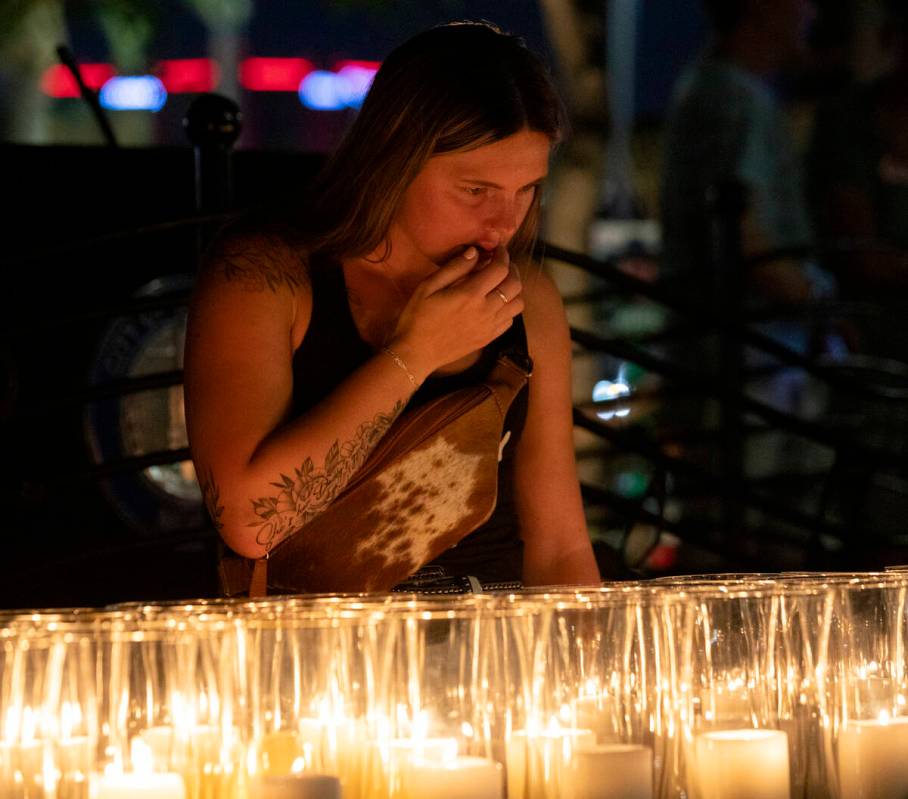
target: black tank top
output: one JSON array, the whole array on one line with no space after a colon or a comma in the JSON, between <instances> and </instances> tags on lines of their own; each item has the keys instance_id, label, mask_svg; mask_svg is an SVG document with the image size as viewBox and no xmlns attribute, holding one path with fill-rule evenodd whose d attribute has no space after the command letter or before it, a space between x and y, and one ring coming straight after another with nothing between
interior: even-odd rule
<instances>
[{"instance_id":1,"label":"black tank top","mask_svg":"<svg viewBox=\"0 0 908 799\"><path fill-rule=\"evenodd\" d=\"M308 329L293 359L293 380L292 413L294 418L304 413L323 399L354 370L374 356L374 351L359 335L351 313L342 269L338 263L316 263L311 266L312 313ZM497 505L490 519L428 565L443 567L447 575L476 577L484 582L522 579L523 548L516 512L513 477L515 450L525 423L527 408L527 387L523 387L513 402L504 422L499 468ZM516 317L514 325L508 332L485 347L476 363L459 373L428 378L409 400L407 411L440 395L481 381L492 369L500 352L508 345L527 351L526 335L521 317Z\"/></svg>"}]
</instances>

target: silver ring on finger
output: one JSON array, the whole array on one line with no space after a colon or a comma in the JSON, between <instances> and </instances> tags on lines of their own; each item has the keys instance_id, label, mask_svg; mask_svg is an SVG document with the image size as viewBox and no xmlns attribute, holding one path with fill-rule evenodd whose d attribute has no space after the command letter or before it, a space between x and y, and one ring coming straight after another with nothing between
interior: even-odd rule
<instances>
[{"instance_id":1,"label":"silver ring on finger","mask_svg":"<svg viewBox=\"0 0 908 799\"><path fill-rule=\"evenodd\" d=\"M495 288L494 290L497 294L504 304L508 304L509 300L503 291L499 288Z\"/></svg>"}]
</instances>

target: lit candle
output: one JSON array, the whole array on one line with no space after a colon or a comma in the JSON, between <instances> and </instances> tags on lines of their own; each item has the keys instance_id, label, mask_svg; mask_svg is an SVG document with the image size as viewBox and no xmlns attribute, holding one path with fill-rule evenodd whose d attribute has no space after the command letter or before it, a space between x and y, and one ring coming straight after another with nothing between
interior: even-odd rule
<instances>
[{"instance_id":1,"label":"lit candle","mask_svg":"<svg viewBox=\"0 0 908 799\"><path fill-rule=\"evenodd\" d=\"M783 731L759 729L738 729L703 732L696 736L694 750L694 763L690 765L689 772L699 790L696 794L702 799L790 799L790 783L787 735Z\"/></svg>"},{"instance_id":2,"label":"lit candle","mask_svg":"<svg viewBox=\"0 0 908 799\"><path fill-rule=\"evenodd\" d=\"M418 761L439 764L452 761L457 757L458 751L457 740L452 738L427 738L418 737L410 739L395 739L389 742L384 757L384 777L389 795L395 797L401 796L404 777L411 763Z\"/></svg>"},{"instance_id":3,"label":"lit candle","mask_svg":"<svg viewBox=\"0 0 908 799\"><path fill-rule=\"evenodd\" d=\"M97 775L92 795L93 799L185 799L184 781L179 775L171 773L125 773L123 774L113 774Z\"/></svg>"},{"instance_id":4,"label":"lit candle","mask_svg":"<svg viewBox=\"0 0 908 799\"><path fill-rule=\"evenodd\" d=\"M183 777L175 773L153 772L152 752L149 746L139 735L131 741L131 758L133 771L124 773L110 769L103 774L93 775L91 796L95 799L185 799L186 793Z\"/></svg>"},{"instance_id":5,"label":"lit candle","mask_svg":"<svg viewBox=\"0 0 908 799\"><path fill-rule=\"evenodd\" d=\"M75 736L62 739L59 743L55 752L56 766L59 772L59 781L57 785L57 791L59 796L74 795L79 795L81 787L88 779L93 763L91 742L87 736Z\"/></svg>"},{"instance_id":6,"label":"lit candle","mask_svg":"<svg viewBox=\"0 0 908 799\"><path fill-rule=\"evenodd\" d=\"M507 745L507 796L511 799L528 799L539 796L569 796L574 784L573 768L575 753L582 748L588 749L595 746L596 739L593 731L587 729L567 728L551 725L547 728L534 731L521 730L512 734Z\"/></svg>"},{"instance_id":7,"label":"lit candle","mask_svg":"<svg viewBox=\"0 0 908 799\"><path fill-rule=\"evenodd\" d=\"M503 782L501 765L487 758L461 756L442 762L435 762L418 759L411 761L405 770L401 795L402 799L484 799L502 799Z\"/></svg>"},{"instance_id":8,"label":"lit candle","mask_svg":"<svg viewBox=\"0 0 908 799\"><path fill-rule=\"evenodd\" d=\"M902 717L891 719L884 715L878 720L848 721L839 731L838 745L840 785L840 795L849 799L888 799L908 796L908 718Z\"/></svg>"},{"instance_id":9,"label":"lit candle","mask_svg":"<svg viewBox=\"0 0 908 799\"><path fill-rule=\"evenodd\" d=\"M275 776L269 775L258 777L252 782L250 792L250 799L341 799L341 786L338 777L326 775L304 774Z\"/></svg>"},{"instance_id":10,"label":"lit candle","mask_svg":"<svg viewBox=\"0 0 908 799\"><path fill-rule=\"evenodd\" d=\"M170 764L174 741L174 727L161 725L145 729L139 735L142 741L147 745L151 752L153 770L166 771Z\"/></svg>"},{"instance_id":11,"label":"lit candle","mask_svg":"<svg viewBox=\"0 0 908 799\"><path fill-rule=\"evenodd\" d=\"M587 747L579 747L575 753L575 764L573 772L574 794L575 799L653 799L653 753L649 747L629 744L604 744Z\"/></svg>"},{"instance_id":12,"label":"lit candle","mask_svg":"<svg viewBox=\"0 0 908 799\"><path fill-rule=\"evenodd\" d=\"M43 747L37 740L32 740L22 743L0 743L0 788L4 789L2 795L6 796L6 790L20 794L24 788L27 795L30 785L36 782L40 783L42 776Z\"/></svg>"},{"instance_id":13,"label":"lit candle","mask_svg":"<svg viewBox=\"0 0 908 799\"><path fill-rule=\"evenodd\" d=\"M286 730L268 733L263 736L259 746L262 774L266 776L279 776L291 774L295 762L304 755L303 745L298 734L293 731Z\"/></svg>"}]
</instances>

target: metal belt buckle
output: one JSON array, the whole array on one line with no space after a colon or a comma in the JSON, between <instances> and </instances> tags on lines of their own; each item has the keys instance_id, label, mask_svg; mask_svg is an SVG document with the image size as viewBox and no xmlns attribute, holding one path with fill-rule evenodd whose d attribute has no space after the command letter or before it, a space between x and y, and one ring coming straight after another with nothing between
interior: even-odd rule
<instances>
[{"instance_id":1,"label":"metal belt buckle","mask_svg":"<svg viewBox=\"0 0 908 799\"><path fill-rule=\"evenodd\" d=\"M468 576L447 576L443 567L437 566L422 567L423 568L403 582L393 588L391 592L404 593L415 593L429 595L452 595L482 592L482 586L477 578Z\"/></svg>"}]
</instances>

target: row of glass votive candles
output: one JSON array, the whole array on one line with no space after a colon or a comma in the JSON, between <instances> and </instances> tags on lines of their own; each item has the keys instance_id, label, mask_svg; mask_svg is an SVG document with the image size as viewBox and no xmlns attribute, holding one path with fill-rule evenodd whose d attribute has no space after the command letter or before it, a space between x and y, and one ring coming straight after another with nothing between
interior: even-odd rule
<instances>
[{"instance_id":1,"label":"row of glass votive candles","mask_svg":"<svg viewBox=\"0 0 908 799\"><path fill-rule=\"evenodd\" d=\"M10 612L0 615L0 796L11 799L338 799L768 799L900 799L908 796L908 573L727 575L441 599L403 595L276 597L261 601L204 601L85 610Z\"/></svg>"}]
</instances>

